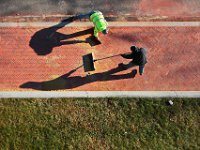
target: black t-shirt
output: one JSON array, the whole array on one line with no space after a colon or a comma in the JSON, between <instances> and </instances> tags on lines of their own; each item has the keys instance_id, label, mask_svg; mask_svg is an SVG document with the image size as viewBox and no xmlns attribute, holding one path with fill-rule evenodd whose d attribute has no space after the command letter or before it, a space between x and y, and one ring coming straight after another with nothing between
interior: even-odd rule
<instances>
[{"instance_id":1,"label":"black t-shirt","mask_svg":"<svg viewBox=\"0 0 200 150\"><path fill-rule=\"evenodd\" d=\"M133 62L139 65L145 65L147 62L146 53L146 49L142 48L141 48L137 50L132 53L133 57Z\"/></svg>"},{"instance_id":2,"label":"black t-shirt","mask_svg":"<svg viewBox=\"0 0 200 150\"><path fill-rule=\"evenodd\" d=\"M134 51L128 54L125 54L121 56L124 58L129 59L133 59L132 62L137 65L145 65L147 63L146 52L147 50L143 48L136 48Z\"/></svg>"}]
</instances>

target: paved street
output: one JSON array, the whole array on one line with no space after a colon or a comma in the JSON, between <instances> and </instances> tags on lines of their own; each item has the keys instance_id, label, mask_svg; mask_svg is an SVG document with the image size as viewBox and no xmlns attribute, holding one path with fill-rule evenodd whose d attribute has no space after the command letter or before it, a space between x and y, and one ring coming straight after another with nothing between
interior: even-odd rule
<instances>
[{"instance_id":1,"label":"paved street","mask_svg":"<svg viewBox=\"0 0 200 150\"><path fill-rule=\"evenodd\" d=\"M112 17L112 20L116 21L117 20L123 21L128 20L133 20L137 21L144 20L172 20L170 21L177 20L186 20L184 21L194 20L198 21L200 17L200 1L198 0L137 0L125 0L121 1L117 0L105 0L101 1L97 0L89 0L85 1L81 0L34 0L36 1L30 0L0 0L0 4L1 8L0 13L0 21L10 21L14 20L20 22L25 21L23 20L34 21L39 20L52 21L51 16L54 16L54 20L57 16L57 22L59 17L60 16L75 15L75 14L88 12L92 10L99 10L103 12L107 18Z\"/></svg>"}]
</instances>

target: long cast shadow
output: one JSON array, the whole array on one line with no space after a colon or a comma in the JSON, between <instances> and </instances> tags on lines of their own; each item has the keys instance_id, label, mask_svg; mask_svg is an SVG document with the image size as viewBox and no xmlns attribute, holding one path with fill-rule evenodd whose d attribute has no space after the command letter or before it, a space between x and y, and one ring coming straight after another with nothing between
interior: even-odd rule
<instances>
[{"instance_id":1,"label":"long cast shadow","mask_svg":"<svg viewBox=\"0 0 200 150\"><path fill-rule=\"evenodd\" d=\"M70 44L82 43L87 41L82 40L70 40L70 41L67 39L73 38L84 35L89 34L93 35L92 34L93 32L93 28L91 28L81 31L72 34L68 34L68 35L57 32L57 30L62 28L66 25L71 23L74 19L74 17L70 17L70 18L63 20L59 23L56 25L37 31L31 38L29 45L38 55L46 55L52 52L53 48L56 47L63 45Z\"/></svg>"},{"instance_id":2,"label":"long cast shadow","mask_svg":"<svg viewBox=\"0 0 200 150\"><path fill-rule=\"evenodd\" d=\"M76 69L72 70L69 72L53 80L41 82L27 82L21 85L20 84L20 88L29 88L37 90L48 91L55 90L70 89L74 88L90 83L100 81L120 80L123 79L134 78L137 72L137 70L133 70L129 73L125 74L115 75L113 74L121 71L126 69L124 69L122 68L118 66L118 67L112 69L105 72L92 74L93 75L88 75L83 77L79 76L75 76L69 77L70 75L76 71Z\"/></svg>"}]
</instances>

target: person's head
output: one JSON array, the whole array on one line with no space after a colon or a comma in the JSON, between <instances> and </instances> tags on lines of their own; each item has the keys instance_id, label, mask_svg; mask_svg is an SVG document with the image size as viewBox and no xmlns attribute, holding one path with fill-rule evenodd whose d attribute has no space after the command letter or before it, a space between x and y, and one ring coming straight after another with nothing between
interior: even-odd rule
<instances>
[{"instance_id":1,"label":"person's head","mask_svg":"<svg viewBox=\"0 0 200 150\"><path fill-rule=\"evenodd\" d=\"M108 34L109 29L108 31L108 29L105 29L101 32L105 35Z\"/></svg>"},{"instance_id":2,"label":"person's head","mask_svg":"<svg viewBox=\"0 0 200 150\"><path fill-rule=\"evenodd\" d=\"M132 52L135 52L137 48L136 46L131 46L130 48Z\"/></svg>"}]
</instances>

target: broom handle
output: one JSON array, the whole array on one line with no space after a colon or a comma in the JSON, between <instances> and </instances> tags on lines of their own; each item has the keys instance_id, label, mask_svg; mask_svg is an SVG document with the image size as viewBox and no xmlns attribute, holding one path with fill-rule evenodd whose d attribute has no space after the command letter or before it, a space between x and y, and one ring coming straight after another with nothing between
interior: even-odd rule
<instances>
[{"instance_id":1,"label":"broom handle","mask_svg":"<svg viewBox=\"0 0 200 150\"><path fill-rule=\"evenodd\" d=\"M122 54L117 54L115 55L114 55L102 58L98 59L95 59L94 62L96 61L103 60L108 58L117 57L115 56L120 56Z\"/></svg>"}]
</instances>

